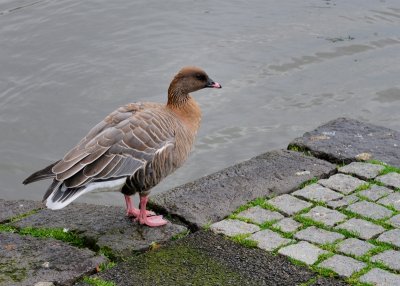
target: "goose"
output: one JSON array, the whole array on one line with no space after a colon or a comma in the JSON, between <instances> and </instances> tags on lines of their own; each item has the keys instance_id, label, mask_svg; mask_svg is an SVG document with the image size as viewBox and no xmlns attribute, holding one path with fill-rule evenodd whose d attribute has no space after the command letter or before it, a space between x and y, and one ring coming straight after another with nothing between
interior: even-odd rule
<instances>
[{"instance_id":1,"label":"goose","mask_svg":"<svg viewBox=\"0 0 400 286\"><path fill-rule=\"evenodd\" d=\"M55 210L63 208L79 197L87 193L95 191L119 191L124 195L127 215L140 224L152 227L162 226L168 223L162 216L146 209L149 195L152 188L182 165L188 157L193 145L197 131L200 125L201 113L199 106L190 94L204 88L223 88L220 84L213 81L201 68L191 66L182 68L175 76L169 85L167 103L138 102L126 104L111 113L103 120L92 128L82 140L61 159L43 169L36 172L23 181L25 185L39 180L48 179L53 179L43 198L47 208ZM140 198L139 208L134 208L131 196L138 193Z\"/></svg>"}]
</instances>

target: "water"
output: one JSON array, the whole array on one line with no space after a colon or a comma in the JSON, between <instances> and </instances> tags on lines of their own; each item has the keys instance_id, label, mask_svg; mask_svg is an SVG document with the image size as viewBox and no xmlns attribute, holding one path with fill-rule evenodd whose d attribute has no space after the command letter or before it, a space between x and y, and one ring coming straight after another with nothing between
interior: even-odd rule
<instances>
[{"instance_id":1,"label":"water","mask_svg":"<svg viewBox=\"0 0 400 286\"><path fill-rule=\"evenodd\" d=\"M371 0L353 1L325 0L259 1L180 1L118 0L110 1L0 0L0 197L7 199L41 199L50 181L24 186L20 182L30 174L60 158L81 139L91 127L120 105L136 101L150 101L165 102L167 88L172 77L183 65L196 65L204 68L213 79L224 85L222 90L204 90L194 94L203 109L203 120L194 151L185 166L164 181L153 192L161 192L264 152L285 147L294 138L334 118L345 116L400 130L400 2ZM101 204L123 204L121 194L90 194L79 200Z\"/></svg>"}]
</instances>

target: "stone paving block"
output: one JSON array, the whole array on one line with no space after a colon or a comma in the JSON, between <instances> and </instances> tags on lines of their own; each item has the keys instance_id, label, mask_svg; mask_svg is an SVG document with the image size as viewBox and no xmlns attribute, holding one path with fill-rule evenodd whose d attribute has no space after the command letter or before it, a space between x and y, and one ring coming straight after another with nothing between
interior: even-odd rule
<instances>
[{"instance_id":1,"label":"stone paving block","mask_svg":"<svg viewBox=\"0 0 400 286\"><path fill-rule=\"evenodd\" d=\"M400 188L400 174L398 173L393 172L391 173L390 173L377 177L376 180L390 187L396 188Z\"/></svg>"},{"instance_id":2,"label":"stone paving block","mask_svg":"<svg viewBox=\"0 0 400 286\"><path fill-rule=\"evenodd\" d=\"M316 206L307 213L302 215L304 217L309 218L315 221L323 223L325 225L329 226L333 226L340 222L344 221L347 217L347 216L337 211L333 210L320 206Z\"/></svg>"},{"instance_id":3,"label":"stone paving block","mask_svg":"<svg viewBox=\"0 0 400 286\"><path fill-rule=\"evenodd\" d=\"M267 210L259 206L255 206L248 209L238 214L239 217L246 218L251 220L256 223L261 224L268 221L279 220L283 218L284 218L284 216L278 212Z\"/></svg>"},{"instance_id":4,"label":"stone paving block","mask_svg":"<svg viewBox=\"0 0 400 286\"><path fill-rule=\"evenodd\" d=\"M385 270L384 270L377 268L373 268L368 272L360 277L360 281L365 283L369 283L373 285L380 286L396 286L400 285L400 275L391 273Z\"/></svg>"},{"instance_id":5,"label":"stone paving block","mask_svg":"<svg viewBox=\"0 0 400 286\"><path fill-rule=\"evenodd\" d=\"M255 241L258 243L258 247L265 250L270 251L272 251L284 245L291 243L294 240L284 238L279 234L271 230L267 229L260 231L252 234L252 235L248 238Z\"/></svg>"},{"instance_id":6,"label":"stone paving block","mask_svg":"<svg viewBox=\"0 0 400 286\"><path fill-rule=\"evenodd\" d=\"M273 225L274 227L278 227L282 232L293 232L295 231L302 226L302 224L296 221L291 218L285 218L281 220Z\"/></svg>"},{"instance_id":7,"label":"stone paving block","mask_svg":"<svg viewBox=\"0 0 400 286\"><path fill-rule=\"evenodd\" d=\"M399 150L400 142L400 132L387 128L347 118L338 118L323 125L310 132L306 132L302 137L294 139L289 145L298 147L303 150L307 150L316 157L322 158L331 162L339 163L356 161L360 154L364 153L368 153L370 158L385 162L390 165L400 167L400 154Z\"/></svg>"},{"instance_id":8,"label":"stone paving block","mask_svg":"<svg viewBox=\"0 0 400 286\"><path fill-rule=\"evenodd\" d=\"M373 185L370 188L362 191L358 192L358 195L368 198L370 200L376 201L381 198L393 192L394 191L390 189L383 186Z\"/></svg>"},{"instance_id":9,"label":"stone paving block","mask_svg":"<svg viewBox=\"0 0 400 286\"><path fill-rule=\"evenodd\" d=\"M342 253L350 255L361 256L368 252L371 249L375 246L367 242L354 238L349 238L337 244L337 249Z\"/></svg>"},{"instance_id":10,"label":"stone paving block","mask_svg":"<svg viewBox=\"0 0 400 286\"><path fill-rule=\"evenodd\" d=\"M325 244L332 243L338 240L345 238L344 235L340 234L341 233L332 232L312 226L298 232L295 234L295 238L318 244Z\"/></svg>"},{"instance_id":11,"label":"stone paving block","mask_svg":"<svg viewBox=\"0 0 400 286\"><path fill-rule=\"evenodd\" d=\"M318 184L312 184L310 185L305 187L292 193L292 195L303 198L307 200L313 201L326 202L333 200L335 200L343 197L343 195L339 193L332 191L332 190L322 186Z\"/></svg>"},{"instance_id":12,"label":"stone paving block","mask_svg":"<svg viewBox=\"0 0 400 286\"><path fill-rule=\"evenodd\" d=\"M388 224L389 223L393 226L399 228L400 228L400 214L399 214L395 216L394 216L390 219L388 220Z\"/></svg>"},{"instance_id":13,"label":"stone paving block","mask_svg":"<svg viewBox=\"0 0 400 286\"><path fill-rule=\"evenodd\" d=\"M390 268L390 269L400 271L400 251L391 250L387 250L383 252L378 254L371 257L371 261L376 262L378 261L381 262Z\"/></svg>"},{"instance_id":14,"label":"stone paving block","mask_svg":"<svg viewBox=\"0 0 400 286\"><path fill-rule=\"evenodd\" d=\"M327 253L327 251L321 249L316 246L305 241L300 241L299 243L287 246L282 248L278 250L278 253L292 258L303 262L309 265L311 265L315 263L320 255L323 254Z\"/></svg>"},{"instance_id":15,"label":"stone paving block","mask_svg":"<svg viewBox=\"0 0 400 286\"><path fill-rule=\"evenodd\" d=\"M283 150L278 150L266 153L191 182L151 197L149 202L153 208L180 218L197 228L222 220L229 215L239 207L257 198L293 192L302 183L315 177L320 178L329 175L336 169L335 165L298 152ZM305 175L295 174L305 170L310 172Z\"/></svg>"},{"instance_id":16,"label":"stone paving block","mask_svg":"<svg viewBox=\"0 0 400 286\"><path fill-rule=\"evenodd\" d=\"M0 199L0 222L3 222L11 219L20 215L25 214L34 210L38 210L44 207L44 206L41 202L22 200L17 200L19 201L13 200L11 201Z\"/></svg>"},{"instance_id":17,"label":"stone paving block","mask_svg":"<svg viewBox=\"0 0 400 286\"><path fill-rule=\"evenodd\" d=\"M384 169L384 166L375 164L359 162L353 162L349 164L338 169L339 172L347 174L352 174L357 176L363 179L372 179L378 176L380 172Z\"/></svg>"},{"instance_id":18,"label":"stone paving block","mask_svg":"<svg viewBox=\"0 0 400 286\"><path fill-rule=\"evenodd\" d=\"M335 255L325 260L317 266L330 269L337 273L338 275L346 277L349 277L354 273L359 271L366 266L366 264L349 257L341 255Z\"/></svg>"},{"instance_id":19,"label":"stone paving block","mask_svg":"<svg viewBox=\"0 0 400 286\"><path fill-rule=\"evenodd\" d=\"M250 234L258 231L261 229L256 225L247 223L242 221L229 219L227 219L222 221L212 224L210 228L213 232L217 233L221 233L224 234L228 236L234 236L240 234Z\"/></svg>"},{"instance_id":20,"label":"stone paving block","mask_svg":"<svg viewBox=\"0 0 400 286\"><path fill-rule=\"evenodd\" d=\"M386 208L375 203L370 202L366 201L359 201L347 207L346 209L352 212L368 218L375 219L381 219L390 217L394 214L393 213L392 211Z\"/></svg>"},{"instance_id":21,"label":"stone paving block","mask_svg":"<svg viewBox=\"0 0 400 286\"><path fill-rule=\"evenodd\" d=\"M347 195L354 191L357 188L362 185L366 183L366 182L354 177L348 175L342 174L336 174L326 179L322 179L318 181L318 183L326 187L344 194Z\"/></svg>"},{"instance_id":22,"label":"stone paving block","mask_svg":"<svg viewBox=\"0 0 400 286\"><path fill-rule=\"evenodd\" d=\"M332 208L335 209L339 208L344 207L353 203L359 201L359 199L356 195L352 194L344 197L340 199L327 202L327 205Z\"/></svg>"},{"instance_id":23,"label":"stone paving block","mask_svg":"<svg viewBox=\"0 0 400 286\"><path fill-rule=\"evenodd\" d=\"M29 236L24 236L14 233L0 233L0 285L11 285L15 286L20 285L33 285L37 283L46 281L53 282L58 285L70 285L82 276L95 272L97 265L108 261L104 256L98 256L92 251L75 247L63 242L48 238L46 240Z\"/></svg>"},{"instance_id":24,"label":"stone paving block","mask_svg":"<svg viewBox=\"0 0 400 286\"><path fill-rule=\"evenodd\" d=\"M388 206L392 206L393 207L397 210L400 211L400 192L396 192L391 194L386 197L379 200L378 203Z\"/></svg>"},{"instance_id":25,"label":"stone paving block","mask_svg":"<svg viewBox=\"0 0 400 286\"><path fill-rule=\"evenodd\" d=\"M382 226L374 224L371 222L365 220L353 218L349 220L335 227L335 228L339 229L343 229L347 230L351 232L355 232L358 236L359 237L365 240L370 239L385 231L385 230Z\"/></svg>"},{"instance_id":26,"label":"stone paving block","mask_svg":"<svg viewBox=\"0 0 400 286\"><path fill-rule=\"evenodd\" d=\"M388 231L387 231L379 236L377 240L383 242L389 243L398 247L400 247L400 229L393 229Z\"/></svg>"},{"instance_id":27,"label":"stone paving block","mask_svg":"<svg viewBox=\"0 0 400 286\"><path fill-rule=\"evenodd\" d=\"M284 213L288 215L292 215L302 210L311 206L312 206L312 204L308 202L299 199L287 194L285 194L273 198L267 201L270 203L270 204L277 208Z\"/></svg>"}]
</instances>

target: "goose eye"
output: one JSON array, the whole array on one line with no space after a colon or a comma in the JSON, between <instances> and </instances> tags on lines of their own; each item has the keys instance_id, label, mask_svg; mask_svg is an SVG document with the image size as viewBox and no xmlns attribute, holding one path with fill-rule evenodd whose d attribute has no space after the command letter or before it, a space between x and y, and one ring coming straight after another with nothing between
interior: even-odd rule
<instances>
[{"instance_id":1,"label":"goose eye","mask_svg":"<svg viewBox=\"0 0 400 286\"><path fill-rule=\"evenodd\" d=\"M200 80L201 81L206 81L206 80L205 76L200 74L196 74L196 79Z\"/></svg>"}]
</instances>

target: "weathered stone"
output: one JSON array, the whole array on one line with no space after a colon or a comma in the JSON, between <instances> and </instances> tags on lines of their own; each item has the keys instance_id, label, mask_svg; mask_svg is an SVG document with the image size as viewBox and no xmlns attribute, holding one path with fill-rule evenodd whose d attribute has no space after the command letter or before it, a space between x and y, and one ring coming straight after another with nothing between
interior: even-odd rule
<instances>
[{"instance_id":1,"label":"weathered stone","mask_svg":"<svg viewBox=\"0 0 400 286\"><path fill-rule=\"evenodd\" d=\"M94 271L99 264L107 261L106 257L98 256L90 250L77 248L53 239L43 239L11 233L0 233L0 285L33 285L38 282L52 282L63 285L69 285L84 275ZM43 262L48 262L49 267L43 266Z\"/></svg>"},{"instance_id":2,"label":"weathered stone","mask_svg":"<svg viewBox=\"0 0 400 286\"><path fill-rule=\"evenodd\" d=\"M390 219L388 220L388 224L389 223L393 226L399 228L400 228L400 214L399 214L395 216L394 216Z\"/></svg>"},{"instance_id":3,"label":"weathered stone","mask_svg":"<svg viewBox=\"0 0 400 286\"><path fill-rule=\"evenodd\" d=\"M391 194L386 197L379 200L378 203L388 206L392 206L393 207L397 210L400 211L400 192L396 192Z\"/></svg>"},{"instance_id":4,"label":"weathered stone","mask_svg":"<svg viewBox=\"0 0 400 286\"><path fill-rule=\"evenodd\" d=\"M343 207L351 204L358 201L359 199L356 195L352 194L353 195L346 196L340 199L327 202L327 205L332 208L335 209Z\"/></svg>"},{"instance_id":5,"label":"weathered stone","mask_svg":"<svg viewBox=\"0 0 400 286\"><path fill-rule=\"evenodd\" d=\"M338 251L342 252L342 253L350 255L361 256L368 252L371 249L375 246L367 242L354 238L349 238L339 243L337 246Z\"/></svg>"},{"instance_id":6,"label":"weathered stone","mask_svg":"<svg viewBox=\"0 0 400 286\"><path fill-rule=\"evenodd\" d=\"M382 226L371 223L371 222L360 219L353 218L349 220L335 227L335 228L340 229L344 229L354 233L359 237L366 240L372 238L385 231L385 230Z\"/></svg>"},{"instance_id":7,"label":"weathered stone","mask_svg":"<svg viewBox=\"0 0 400 286\"><path fill-rule=\"evenodd\" d=\"M366 266L366 264L349 257L341 255L335 255L325 260L317 266L330 269L337 273L338 275L346 277L349 277L354 273L359 271Z\"/></svg>"},{"instance_id":8,"label":"weathered stone","mask_svg":"<svg viewBox=\"0 0 400 286\"><path fill-rule=\"evenodd\" d=\"M295 146L301 149L310 151L315 157L322 158L331 162L338 163L349 163L357 160L356 156L363 153L368 153L371 155L369 159L374 159L382 161L394 166L400 167L400 132L383 127L370 124L347 118L338 118L327 123L310 132L305 133L302 137L294 139L288 146ZM317 137L325 134L329 134L323 140Z\"/></svg>"},{"instance_id":9,"label":"weathered stone","mask_svg":"<svg viewBox=\"0 0 400 286\"><path fill-rule=\"evenodd\" d=\"M342 174L336 174L326 179L322 179L318 181L318 183L326 187L344 194L347 195L349 194L362 185L366 183L366 182L351 176Z\"/></svg>"},{"instance_id":10,"label":"weathered stone","mask_svg":"<svg viewBox=\"0 0 400 286\"><path fill-rule=\"evenodd\" d=\"M265 222L276 220L279 220L285 217L280 213L264 209L259 206L255 206L255 207L250 208L238 214L239 217L246 218L251 220L256 223L261 224Z\"/></svg>"},{"instance_id":11,"label":"weathered stone","mask_svg":"<svg viewBox=\"0 0 400 286\"><path fill-rule=\"evenodd\" d=\"M398 173L393 172L391 173L390 173L377 177L376 180L386 185L387 186L394 188L400 188L400 174Z\"/></svg>"},{"instance_id":12,"label":"weathered stone","mask_svg":"<svg viewBox=\"0 0 400 286\"><path fill-rule=\"evenodd\" d=\"M312 226L297 232L294 237L300 240L305 240L313 243L320 244L328 244L344 238L342 234L334 232L332 232Z\"/></svg>"},{"instance_id":13,"label":"weathered stone","mask_svg":"<svg viewBox=\"0 0 400 286\"><path fill-rule=\"evenodd\" d=\"M22 200L14 201L16 200L10 201L8 201L0 199L0 222L5 222L10 220L11 219L24 214L43 208L43 204L39 202L33 201Z\"/></svg>"},{"instance_id":14,"label":"weathered stone","mask_svg":"<svg viewBox=\"0 0 400 286\"><path fill-rule=\"evenodd\" d=\"M292 195L306 199L312 201L323 202L327 202L332 200L336 200L343 197L343 195L339 193L333 191L329 189L318 184L312 184L310 185L305 187L292 193Z\"/></svg>"},{"instance_id":15,"label":"weathered stone","mask_svg":"<svg viewBox=\"0 0 400 286\"><path fill-rule=\"evenodd\" d=\"M359 201L347 207L347 210L365 217L373 219L381 219L386 218L392 216L393 212L384 207L374 203L366 201Z\"/></svg>"},{"instance_id":16,"label":"weathered stone","mask_svg":"<svg viewBox=\"0 0 400 286\"><path fill-rule=\"evenodd\" d=\"M46 209L40 211L15 223L16 226L21 227L54 228L66 229L77 232L81 236L95 241L99 247L106 246L112 250L117 255L130 255L132 251L147 249L153 242L163 242L169 240L175 235L188 230L183 226L170 223L161 227L152 228L140 225L129 218L125 216L125 211L122 207L94 205L74 203L65 208L57 211Z\"/></svg>"},{"instance_id":17,"label":"weathered stone","mask_svg":"<svg viewBox=\"0 0 400 286\"><path fill-rule=\"evenodd\" d=\"M393 192L391 189L381 186L376 185L372 185L370 188L359 192L358 193L357 195L365 197L369 199L369 200L376 201L384 196L385 196Z\"/></svg>"},{"instance_id":18,"label":"weathered stone","mask_svg":"<svg viewBox=\"0 0 400 286\"><path fill-rule=\"evenodd\" d=\"M327 162L296 152L281 150L266 153L192 182L155 196L150 199L153 207L171 215L179 217L195 227L200 227L212 222L220 221L242 205L257 198L278 194L288 193L294 190L302 183L314 177L324 177L335 171L335 166ZM299 176L295 173L307 169L311 174Z\"/></svg>"},{"instance_id":19,"label":"weathered stone","mask_svg":"<svg viewBox=\"0 0 400 286\"><path fill-rule=\"evenodd\" d=\"M333 210L320 206L316 206L307 213L302 215L304 217L309 218L315 221L323 223L325 225L329 226L333 226L340 222L344 221L347 217L347 216L337 211Z\"/></svg>"},{"instance_id":20,"label":"weathered stone","mask_svg":"<svg viewBox=\"0 0 400 286\"><path fill-rule=\"evenodd\" d=\"M353 162L348 165L342 167L338 169L339 172L347 174L352 174L357 176L363 179L372 179L379 175L379 174L384 168L384 166L375 164L358 162Z\"/></svg>"},{"instance_id":21,"label":"weathered stone","mask_svg":"<svg viewBox=\"0 0 400 286\"><path fill-rule=\"evenodd\" d=\"M327 251L321 249L316 246L305 241L300 241L299 243L291 245L282 248L277 252L283 255L287 256L305 263L309 265L311 265L315 263L320 255L323 254L327 253Z\"/></svg>"},{"instance_id":22,"label":"weathered stone","mask_svg":"<svg viewBox=\"0 0 400 286\"><path fill-rule=\"evenodd\" d=\"M282 236L275 232L268 229L254 233L248 238L255 241L258 243L258 247L265 250L270 251L272 251L284 245L288 244L294 240L287 239L282 237Z\"/></svg>"},{"instance_id":23,"label":"weathered stone","mask_svg":"<svg viewBox=\"0 0 400 286\"><path fill-rule=\"evenodd\" d=\"M376 262L381 262L390 268L390 269L400 271L400 251L391 250L387 250L372 257L371 256L371 261Z\"/></svg>"},{"instance_id":24,"label":"weathered stone","mask_svg":"<svg viewBox=\"0 0 400 286\"><path fill-rule=\"evenodd\" d=\"M293 232L295 231L302 226L302 224L296 221L291 218L284 218L273 225L274 227L278 227L282 232Z\"/></svg>"},{"instance_id":25,"label":"weathered stone","mask_svg":"<svg viewBox=\"0 0 400 286\"><path fill-rule=\"evenodd\" d=\"M316 276L312 271L304 267L294 265L284 257L272 254L264 250L256 248L247 248L227 239L223 239L211 232L197 231L197 232L177 241L172 241L156 251L150 251L119 264L111 269L98 273L93 277L99 277L107 281L113 282L117 285L131 286L138 285L144 286L165 285L228 285L237 286L282 285L299 285Z\"/></svg>"},{"instance_id":26,"label":"weathered stone","mask_svg":"<svg viewBox=\"0 0 400 286\"><path fill-rule=\"evenodd\" d=\"M400 275L391 273L385 270L383 270L378 268L374 268L367 273L361 276L359 280L365 283L369 283L378 286L396 286L400 285Z\"/></svg>"},{"instance_id":27,"label":"weathered stone","mask_svg":"<svg viewBox=\"0 0 400 286\"><path fill-rule=\"evenodd\" d=\"M377 240L383 242L384 242L400 247L400 229L394 229L387 231L379 236Z\"/></svg>"},{"instance_id":28,"label":"weathered stone","mask_svg":"<svg viewBox=\"0 0 400 286\"><path fill-rule=\"evenodd\" d=\"M54 286L54 283L50 282L38 282L33 286Z\"/></svg>"},{"instance_id":29,"label":"weathered stone","mask_svg":"<svg viewBox=\"0 0 400 286\"><path fill-rule=\"evenodd\" d=\"M242 221L229 219L227 219L216 223L212 224L210 228L213 232L217 233L221 233L226 235L229 236L234 236L240 234L250 234L258 231L261 229L256 225L247 223Z\"/></svg>"},{"instance_id":30,"label":"weathered stone","mask_svg":"<svg viewBox=\"0 0 400 286\"><path fill-rule=\"evenodd\" d=\"M267 201L270 203L270 204L277 208L284 213L288 215L292 215L302 210L311 206L312 206L312 204L299 199L287 194L285 194L273 198Z\"/></svg>"}]
</instances>

